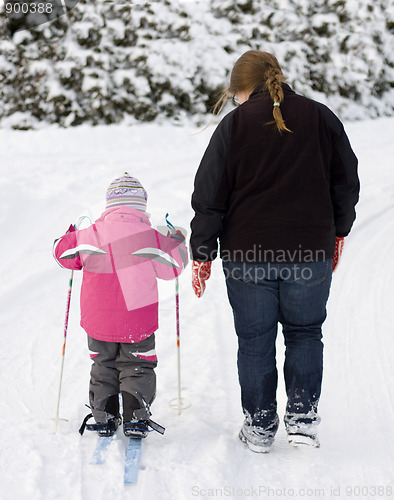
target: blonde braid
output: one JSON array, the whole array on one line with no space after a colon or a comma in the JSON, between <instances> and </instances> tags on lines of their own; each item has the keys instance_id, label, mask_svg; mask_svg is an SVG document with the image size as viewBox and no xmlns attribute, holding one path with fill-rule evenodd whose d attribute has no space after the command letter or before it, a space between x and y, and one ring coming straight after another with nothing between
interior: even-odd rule
<instances>
[{"instance_id":1,"label":"blonde braid","mask_svg":"<svg viewBox=\"0 0 394 500\"><path fill-rule=\"evenodd\" d=\"M267 71L266 76L267 74L266 86L273 101L273 112L274 122L270 123L276 123L277 128L280 133L284 131L291 132L291 130L287 128L280 109L280 105L284 98L283 90L281 84L283 79L283 75L281 71L276 68L271 66Z\"/></svg>"}]
</instances>

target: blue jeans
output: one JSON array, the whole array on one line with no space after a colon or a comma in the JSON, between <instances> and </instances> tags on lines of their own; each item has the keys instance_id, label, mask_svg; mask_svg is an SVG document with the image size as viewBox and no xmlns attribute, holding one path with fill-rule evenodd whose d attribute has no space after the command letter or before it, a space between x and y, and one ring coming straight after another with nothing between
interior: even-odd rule
<instances>
[{"instance_id":1,"label":"blue jeans","mask_svg":"<svg viewBox=\"0 0 394 500\"><path fill-rule=\"evenodd\" d=\"M277 431L278 423L276 395L277 385L276 351L275 347L278 323L282 324L286 349L285 354L284 373L287 396L287 402L285 420L286 425L306 425L319 423L317 407L321 391L323 360L322 325L326 317L326 305L329 295L332 272L332 259L323 262L305 263L254 263L223 262L229 300L233 310L235 328L238 338L238 370L243 410L248 424L264 429L273 437Z\"/></svg>"}]
</instances>

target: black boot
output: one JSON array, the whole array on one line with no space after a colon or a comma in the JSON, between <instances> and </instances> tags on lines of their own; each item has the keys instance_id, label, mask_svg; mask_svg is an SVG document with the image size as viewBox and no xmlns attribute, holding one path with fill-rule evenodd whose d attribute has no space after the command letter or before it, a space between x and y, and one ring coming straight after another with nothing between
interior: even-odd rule
<instances>
[{"instance_id":1,"label":"black boot","mask_svg":"<svg viewBox=\"0 0 394 500\"><path fill-rule=\"evenodd\" d=\"M146 437L149 431L148 426L149 415L148 411L141 407L141 405L135 396L126 392L122 392L123 404L123 432L128 437L135 437L142 438Z\"/></svg>"},{"instance_id":2,"label":"black boot","mask_svg":"<svg viewBox=\"0 0 394 500\"><path fill-rule=\"evenodd\" d=\"M120 417L112 417L106 422L98 423L86 424L86 429L89 431L97 431L100 436L112 436L116 431L121 422Z\"/></svg>"},{"instance_id":3,"label":"black boot","mask_svg":"<svg viewBox=\"0 0 394 500\"><path fill-rule=\"evenodd\" d=\"M87 423L88 420L93 417L93 414L89 414L84 420L82 425L79 431L82 436L85 429L89 431L97 431L100 436L112 436L116 431L118 427L122 421L119 411L119 395L117 394L109 397L107 401L105 406L105 410L107 417L105 422L98 422L90 424Z\"/></svg>"},{"instance_id":4,"label":"black boot","mask_svg":"<svg viewBox=\"0 0 394 500\"><path fill-rule=\"evenodd\" d=\"M163 427L150 419L150 413L148 409L141 406L137 398L130 393L122 392L123 404L123 430L125 435L129 437L143 438L147 436L148 432L150 432L150 428L162 434L166 431Z\"/></svg>"},{"instance_id":5,"label":"black boot","mask_svg":"<svg viewBox=\"0 0 394 500\"><path fill-rule=\"evenodd\" d=\"M110 396L107 400L105 407L105 411L109 414L116 416L120 416L119 409L119 394L115 394L115 395Z\"/></svg>"},{"instance_id":6,"label":"black boot","mask_svg":"<svg viewBox=\"0 0 394 500\"><path fill-rule=\"evenodd\" d=\"M141 438L145 438L149 432L148 425L147 421L131 420L133 421L123 421L123 429L124 435L128 437Z\"/></svg>"},{"instance_id":7,"label":"black boot","mask_svg":"<svg viewBox=\"0 0 394 500\"><path fill-rule=\"evenodd\" d=\"M122 392L123 406L123 420L126 421L130 421L134 419L134 411L140 409L142 405L140 403L137 398L133 395L129 393L125 392Z\"/></svg>"}]
</instances>

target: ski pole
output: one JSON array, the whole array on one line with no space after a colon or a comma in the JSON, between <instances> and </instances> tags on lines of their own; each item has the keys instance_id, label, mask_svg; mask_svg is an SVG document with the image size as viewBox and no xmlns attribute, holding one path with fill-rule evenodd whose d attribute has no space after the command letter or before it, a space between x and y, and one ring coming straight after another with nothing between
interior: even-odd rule
<instances>
[{"instance_id":1,"label":"ski pole","mask_svg":"<svg viewBox=\"0 0 394 500\"><path fill-rule=\"evenodd\" d=\"M180 344L180 317L179 313L180 309L179 294L179 280L178 275L175 279L175 285L176 325L177 352L177 378L178 392L177 397L170 401L170 406L173 408L178 410L178 415L180 415L183 409L187 409L190 405L182 400L181 391L181 367ZM169 214L167 213L165 218L167 226L172 233L175 235L176 229L168 219Z\"/></svg>"},{"instance_id":2,"label":"ski pole","mask_svg":"<svg viewBox=\"0 0 394 500\"><path fill-rule=\"evenodd\" d=\"M56 434L59 421L60 420L59 415L61 392L62 382L64 365L65 355L67 336L71 298L72 289L74 273L74 270L71 270L68 286L65 319L63 332L64 340L63 338L62 355L59 382L57 400L55 417L54 418L54 433ZM78 229L81 223L87 216L82 216L84 217L80 217L76 225L76 229Z\"/></svg>"},{"instance_id":3,"label":"ski pole","mask_svg":"<svg viewBox=\"0 0 394 500\"><path fill-rule=\"evenodd\" d=\"M69 316L72 289L74 270L71 270L69 281L66 307L65 320L63 334L64 338L63 342L62 351L61 365L58 392L56 410L54 421L54 433L56 433L59 421L59 410L60 406L61 390L63 374L65 354Z\"/></svg>"},{"instance_id":4,"label":"ski pole","mask_svg":"<svg viewBox=\"0 0 394 500\"><path fill-rule=\"evenodd\" d=\"M180 416L182 409L181 386L181 371L180 348L180 331L179 308L179 280L176 276L175 283L175 290L176 312L176 326L177 348L177 368L178 390L178 413Z\"/></svg>"}]
</instances>

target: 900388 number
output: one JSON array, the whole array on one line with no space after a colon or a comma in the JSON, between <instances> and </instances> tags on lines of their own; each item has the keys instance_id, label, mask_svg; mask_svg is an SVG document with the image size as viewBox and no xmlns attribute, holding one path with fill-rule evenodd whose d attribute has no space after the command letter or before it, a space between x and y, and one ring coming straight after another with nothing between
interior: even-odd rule
<instances>
[{"instance_id":1,"label":"900388 number","mask_svg":"<svg viewBox=\"0 0 394 500\"><path fill-rule=\"evenodd\" d=\"M34 14L38 13L39 14L51 14L53 10L52 2L20 2L17 1L13 2L5 2L5 10L6 14L30 14L28 13Z\"/></svg>"},{"instance_id":2,"label":"900388 number","mask_svg":"<svg viewBox=\"0 0 394 500\"><path fill-rule=\"evenodd\" d=\"M367 498L376 497L391 497L393 492L391 486L346 486L345 491L346 496L361 497Z\"/></svg>"}]
</instances>

